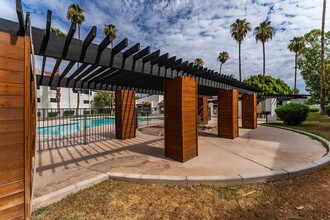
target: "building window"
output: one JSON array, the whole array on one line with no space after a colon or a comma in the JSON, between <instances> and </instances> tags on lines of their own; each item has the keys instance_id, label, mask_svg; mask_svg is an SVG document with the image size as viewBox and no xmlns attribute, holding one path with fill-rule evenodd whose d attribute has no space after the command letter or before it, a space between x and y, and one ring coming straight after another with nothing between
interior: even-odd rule
<instances>
[{"instance_id":1,"label":"building window","mask_svg":"<svg viewBox=\"0 0 330 220\"><path fill-rule=\"evenodd\" d=\"M56 98L50 98L50 102L54 102L52 103L56 102L55 103L57 102Z\"/></svg>"},{"instance_id":2,"label":"building window","mask_svg":"<svg viewBox=\"0 0 330 220\"><path fill-rule=\"evenodd\" d=\"M40 98L37 98L37 102L40 103Z\"/></svg>"},{"instance_id":3,"label":"building window","mask_svg":"<svg viewBox=\"0 0 330 220\"><path fill-rule=\"evenodd\" d=\"M50 90L56 90L56 87L50 87Z\"/></svg>"},{"instance_id":4,"label":"building window","mask_svg":"<svg viewBox=\"0 0 330 220\"><path fill-rule=\"evenodd\" d=\"M84 104L89 104L89 100L84 100Z\"/></svg>"},{"instance_id":5,"label":"building window","mask_svg":"<svg viewBox=\"0 0 330 220\"><path fill-rule=\"evenodd\" d=\"M92 95L92 91L90 91L90 95Z\"/></svg>"},{"instance_id":6,"label":"building window","mask_svg":"<svg viewBox=\"0 0 330 220\"><path fill-rule=\"evenodd\" d=\"M89 90L84 90L83 93L88 95L89 94Z\"/></svg>"}]
</instances>

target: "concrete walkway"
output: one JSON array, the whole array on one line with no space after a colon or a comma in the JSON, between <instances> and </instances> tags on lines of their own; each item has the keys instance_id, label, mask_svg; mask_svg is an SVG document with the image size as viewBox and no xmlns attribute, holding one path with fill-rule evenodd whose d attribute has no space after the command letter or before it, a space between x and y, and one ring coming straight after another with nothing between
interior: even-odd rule
<instances>
[{"instance_id":1,"label":"concrete walkway","mask_svg":"<svg viewBox=\"0 0 330 220\"><path fill-rule=\"evenodd\" d=\"M199 150L199 156L185 163L180 163L164 157L164 141L162 137L148 136L137 131L137 138L124 141L114 139L106 141L77 146L61 148L40 152L37 158L37 170L35 184L35 194L34 209L58 200L67 194L88 187L109 177L119 179L157 183L190 184L218 184L223 185L256 182L285 178L316 169L323 164L321 160L330 161L330 156L325 156L327 152L320 142L309 137L298 133L281 129L259 125L256 130L240 129L240 137L233 140L219 138L214 135L199 136L198 140ZM316 161L321 161L318 165Z\"/></svg>"}]
</instances>

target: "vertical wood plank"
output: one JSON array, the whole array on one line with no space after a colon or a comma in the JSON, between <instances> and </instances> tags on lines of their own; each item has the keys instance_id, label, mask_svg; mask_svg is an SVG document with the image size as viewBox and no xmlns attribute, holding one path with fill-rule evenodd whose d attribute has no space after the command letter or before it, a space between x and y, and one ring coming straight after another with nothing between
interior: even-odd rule
<instances>
[{"instance_id":1,"label":"vertical wood plank","mask_svg":"<svg viewBox=\"0 0 330 220\"><path fill-rule=\"evenodd\" d=\"M181 162L184 162L198 155L197 128L197 113L198 109L197 84L195 79L187 77L177 77L174 79L164 79L164 103L165 145L165 156Z\"/></svg>"},{"instance_id":2,"label":"vertical wood plank","mask_svg":"<svg viewBox=\"0 0 330 220\"><path fill-rule=\"evenodd\" d=\"M239 136L238 119L238 91L234 89L232 90L220 90L218 93L218 136L221 137L226 138L233 139Z\"/></svg>"},{"instance_id":3,"label":"vertical wood plank","mask_svg":"<svg viewBox=\"0 0 330 220\"><path fill-rule=\"evenodd\" d=\"M137 137L136 136L136 119L135 98L135 91L133 90L118 90L120 91L116 91L115 96L116 96L115 100L116 106L115 105L116 111L115 113L116 115L115 119L116 121L115 125L116 129L116 138L122 140L128 139Z\"/></svg>"},{"instance_id":4,"label":"vertical wood plank","mask_svg":"<svg viewBox=\"0 0 330 220\"><path fill-rule=\"evenodd\" d=\"M208 102L207 97L199 97L198 100L198 114L203 124L208 124Z\"/></svg>"},{"instance_id":5,"label":"vertical wood plank","mask_svg":"<svg viewBox=\"0 0 330 220\"><path fill-rule=\"evenodd\" d=\"M25 82L24 86L25 90L24 108L25 114L24 120L25 130L24 148L25 152L25 170L24 168L25 176L25 219L30 219L30 215L31 183L31 80L30 53L31 55L30 48L30 37L25 37L25 50L24 65L25 67L24 72L25 78Z\"/></svg>"},{"instance_id":6,"label":"vertical wood plank","mask_svg":"<svg viewBox=\"0 0 330 220\"><path fill-rule=\"evenodd\" d=\"M244 128L255 129L257 126L257 95L255 94L243 94L242 97L242 127Z\"/></svg>"}]
</instances>

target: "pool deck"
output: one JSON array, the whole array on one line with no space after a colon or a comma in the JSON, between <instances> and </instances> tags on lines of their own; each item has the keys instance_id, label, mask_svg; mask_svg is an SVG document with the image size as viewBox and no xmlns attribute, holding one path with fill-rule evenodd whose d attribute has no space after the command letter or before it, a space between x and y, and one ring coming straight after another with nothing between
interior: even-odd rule
<instances>
[{"instance_id":1,"label":"pool deck","mask_svg":"<svg viewBox=\"0 0 330 220\"><path fill-rule=\"evenodd\" d=\"M164 141L163 137L150 136L137 132L137 137L133 139L122 141L116 139L76 146L60 148L39 152L36 159L37 167L35 182L35 192L34 209L59 200L66 195L80 190L109 178L130 181L169 184L206 184L229 185L256 182L262 182L294 176L317 170L326 163L330 162L330 156L320 142L309 137L295 132L267 126L258 125L258 128L253 130L240 128L240 136L234 140L220 138L214 135L198 136L199 156L181 164L164 156Z\"/></svg>"}]
</instances>

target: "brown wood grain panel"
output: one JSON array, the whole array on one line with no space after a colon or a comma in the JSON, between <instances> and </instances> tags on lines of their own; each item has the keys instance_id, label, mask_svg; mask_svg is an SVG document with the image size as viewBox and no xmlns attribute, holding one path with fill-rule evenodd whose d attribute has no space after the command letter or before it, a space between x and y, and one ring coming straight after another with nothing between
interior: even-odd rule
<instances>
[{"instance_id":1,"label":"brown wood grain panel","mask_svg":"<svg viewBox=\"0 0 330 220\"><path fill-rule=\"evenodd\" d=\"M8 83L23 84L24 82L24 75L22 71L17 71L1 70L0 68L0 83Z\"/></svg>"},{"instance_id":2,"label":"brown wood grain panel","mask_svg":"<svg viewBox=\"0 0 330 220\"><path fill-rule=\"evenodd\" d=\"M4 57L19 60L24 60L24 51L22 50L18 50L16 46L4 44L0 42L0 49L1 47L0 53L0 57Z\"/></svg>"},{"instance_id":3,"label":"brown wood grain panel","mask_svg":"<svg viewBox=\"0 0 330 220\"><path fill-rule=\"evenodd\" d=\"M16 206L24 203L24 192L22 192L12 195L6 197L0 198L0 211L10 208L14 206Z\"/></svg>"},{"instance_id":4,"label":"brown wood grain panel","mask_svg":"<svg viewBox=\"0 0 330 220\"><path fill-rule=\"evenodd\" d=\"M29 193L31 188L29 179L31 170L29 164L31 160L29 152L30 148L29 141L31 128L25 129L28 123L26 116L31 117L29 110L30 108L30 64L30 44L28 38L26 42L24 38L0 32L0 141L0 217L4 216L8 219L24 218L26 213L26 219L29 219L31 213L24 207L31 206L28 204L30 199Z\"/></svg>"},{"instance_id":5,"label":"brown wood grain panel","mask_svg":"<svg viewBox=\"0 0 330 220\"><path fill-rule=\"evenodd\" d=\"M0 83L0 94L3 95L17 95L19 96L24 95L24 85L20 84L4 83Z\"/></svg>"},{"instance_id":6,"label":"brown wood grain panel","mask_svg":"<svg viewBox=\"0 0 330 220\"><path fill-rule=\"evenodd\" d=\"M7 209L1 210L0 213L0 219L5 219L3 220L12 219L24 219L24 204L20 204L15 206L14 206Z\"/></svg>"},{"instance_id":7,"label":"brown wood grain panel","mask_svg":"<svg viewBox=\"0 0 330 220\"><path fill-rule=\"evenodd\" d=\"M18 49L16 50L24 49L25 45L24 46L25 41L23 37L21 37L7 33L3 32L0 32L0 43L4 45L11 45L16 47Z\"/></svg>"},{"instance_id":8,"label":"brown wood grain panel","mask_svg":"<svg viewBox=\"0 0 330 220\"><path fill-rule=\"evenodd\" d=\"M0 108L0 121L17 120L23 120L24 118L24 112L23 108Z\"/></svg>"},{"instance_id":9,"label":"brown wood grain panel","mask_svg":"<svg viewBox=\"0 0 330 220\"><path fill-rule=\"evenodd\" d=\"M3 107L11 107L15 108L24 107L24 96L8 96L0 95L0 108Z\"/></svg>"},{"instance_id":10,"label":"brown wood grain panel","mask_svg":"<svg viewBox=\"0 0 330 220\"><path fill-rule=\"evenodd\" d=\"M20 132L24 131L24 121L22 120L8 120L6 121L1 121L0 126L0 133L5 133Z\"/></svg>"},{"instance_id":11,"label":"brown wood grain panel","mask_svg":"<svg viewBox=\"0 0 330 220\"><path fill-rule=\"evenodd\" d=\"M8 184L0 185L0 198L6 197L11 195L19 193L24 191L24 182L22 179L21 181L13 182Z\"/></svg>"},{"instance_id":12,"label":"brown wood grain panel","mask_svg":"<svg viewBox=\"0 0 330 220\"><path fill-rule=\"evenodd\" d=\"M178 77L174 79L166 79L164 82L164 90L165 122L165 156L169 157L180 162L184 162L198 155L197 138L197 88L195 79L187 77Z\"/></svg>"},{"instance_id":13,"label":"brown wood grain panel","mask_svg":"<svg viewBox=\"0 0 330 220\"><path fill-rule=\"evenodd\" d=\"M257 126L257 95L255 94L243 94L242 97L242 127L244 128L255 129Z\"/></svg>"},{"instance_id":14,"label":"brown wood grain panel","mask_svg":"<svg viewBox=\"0 0 330 220\"><path fill-rule=\"evenodd\" d=\"M116 138L123 140L133 138L137 137L136 136L136 119L135 98L135 91L131 90L121 90L116 92L116 100L115 98L116 104Z\"/></svg>"},{"instance_id":15,"label":"brown wood grain panel","mask_svg":"<svg viewBox=\"0 0 330 220\"><path fill-rule=\"evenodd\" d=\"M0 132L0 140L7 140L5 141L0 141L0 149L7 148L12 148L10 147L14 145L19 146L23 146L24 140L24 133L22 132L17 132L13 133L5 133L1 134Z\"/></svg>"},{"instance_id":16,"label":"brown wood grain panel","mask_svg":"<svg viewBox=\"0 0 330 220\"><path fill-rule=\"evenodd\" d=\"M218 93L218 136L221 137L233 139L239 136L238 121L238 91L234 89L232 90L220 90Z\"/></svg>"},{"instance_id":17,"label":"brown wood grain panel","mask_svg":"<svg viewBox=\"0 0 330 220\"><path fill-rule=\"evenodd\" d=\"M24 61L15 59L8 58L4 57L0 57L0 68L1 70L18 71L23 71L24 69Z\"/></svg>"}]
</instances>

